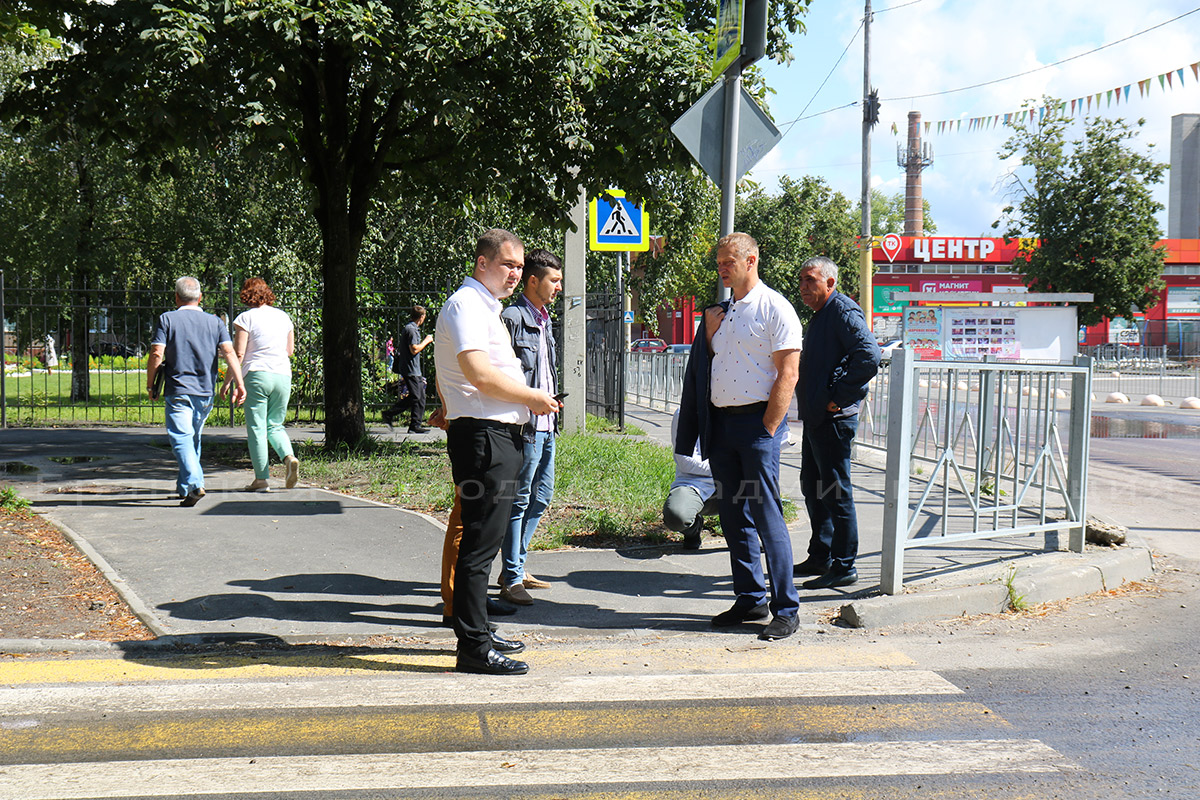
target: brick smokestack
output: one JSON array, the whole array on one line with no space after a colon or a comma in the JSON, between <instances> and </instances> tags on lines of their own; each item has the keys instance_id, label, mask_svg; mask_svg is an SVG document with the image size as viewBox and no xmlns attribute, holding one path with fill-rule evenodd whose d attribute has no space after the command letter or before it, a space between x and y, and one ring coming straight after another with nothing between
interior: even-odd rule
<instances>
[{"instance_id":1,"label":"brick smokestack","mask_svg":"<svg viewBox=\"0 0 1200 800\"><path fill-rule=\"evenodd\" d=\"M932 147L927 143L921 144L921 114L917 110L908 113L908 135L907 146L897 144L897 165L906 171L906 190L904 236L923 236L923 204L921 172L933 163Z\"/></svg>"},{"instance_id":2,"label":"brick smokestack","mask_svg":"<svg viewBox=\"0 0 1200 800\"><path fill-rule=\"evenodd\" d=\"M907 158L904 165L906 173L905 217L904 236L923 236L923 202L921 173L924 165L921 158L922 151L921 142L921 113L917 111L909 111L908 118Z\"/></svg>"}]
</instances>

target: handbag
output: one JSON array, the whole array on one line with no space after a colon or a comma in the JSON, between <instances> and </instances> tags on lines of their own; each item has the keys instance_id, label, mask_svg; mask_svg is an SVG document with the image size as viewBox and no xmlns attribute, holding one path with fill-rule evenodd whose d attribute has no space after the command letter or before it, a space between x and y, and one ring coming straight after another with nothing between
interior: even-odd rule
<instances>
[{"instance_id":1,"label":"handbag","mask_svg":"<svg viewBox=\"0 0 1200 800\"><path fill-rule=\"evenodd\" d=\"M163 392L165 385L165 379L170 365L165 360L160 363L157 369L154 377L150 395L152 400L158 400Z\"/></svg>"}]
</instances>

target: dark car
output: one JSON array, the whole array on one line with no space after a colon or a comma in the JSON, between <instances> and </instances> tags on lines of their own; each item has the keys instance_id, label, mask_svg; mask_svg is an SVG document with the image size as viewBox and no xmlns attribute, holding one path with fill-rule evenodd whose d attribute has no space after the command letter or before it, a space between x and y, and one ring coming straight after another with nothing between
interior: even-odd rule
<instances>
[{"instance_id":1,"label":"dark car","mask_svg":"<svg viewBox=\"0 0 1200 800\"><path fill-rule=\"evenodd\" d=\"M656 338L646 338L633 341L631 345L630 351L635 353L644 352L656 353L666 351L667 345L664 340Z\"/></svg>"},{"instance_id":2,"label":"dark car","mask_svg":"<svg viewBox=\"0 0 1200 800\"><path fill-rule=\"evenodd\" d=\"M114 341L105 341L103 342L93 342L89 347L89 354L94 357L109 356L132 357L139 357L145 353L142 347Z\"/></svg>"},{"instance_id":3,"label":"dark car","mask_svg":"<svg viewBox=\"0 0 1200 800\"><path fill-rule=\"evenodd\" d=\"M673 353L690 353L692 345L690 344L681 344L680 343L667 345L666 352Z\"/></svg>"}]
</instances>

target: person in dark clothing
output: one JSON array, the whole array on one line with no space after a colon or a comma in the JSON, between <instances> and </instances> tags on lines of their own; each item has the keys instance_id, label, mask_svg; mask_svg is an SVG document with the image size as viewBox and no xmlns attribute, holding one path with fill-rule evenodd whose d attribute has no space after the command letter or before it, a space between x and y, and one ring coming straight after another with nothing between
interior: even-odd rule
<instances>
[{"instance_id":1,"label":"person in dark clothing","mask_svg":"<svg viewBox=\"0 0 1200 800\"><path fill-rule=\"evenodd\" d=\"M404 382L408 392L407 397L402 398L382 413L383 422L391 428L396 417L406 408L411 409L409 433L425 433L430 430L424 423L426 403L425 390L426 383L421 370L420 353L434 340L432 335L421 336L420 327L426 319L426 308L416 305L411 308L410 320L401 333L393 364L393 370Z\"/></svg>"},{"instance_id":2,"label":"person in dark clothing","mask_svg":"<svg viewBox=\"0 0 1200 800\"><path fill-rule=\"evenodd\" d=\"M835 289L838 273L836 263L820 255L805 262L800 273L800 297L815 313L806 331L804 350L800 358L798 409L803 425L801 487L812 530L807 559L794 567L794 576L816 576L801 585L806 589L821 589L852 585L858 580L855 565L858 548L858 534L850 474L851 445L857 428L859 405L868 393L868 384L878 371L881 354L858 303Z\"/></svg>"}]
</instances>

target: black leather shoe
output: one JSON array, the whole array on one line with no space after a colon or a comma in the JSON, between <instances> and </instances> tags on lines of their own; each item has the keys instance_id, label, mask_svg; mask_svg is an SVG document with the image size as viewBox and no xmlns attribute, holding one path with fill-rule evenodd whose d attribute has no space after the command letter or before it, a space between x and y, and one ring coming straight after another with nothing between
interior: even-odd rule
<instances>
[{"instance_id":1,"label":"black leather shoe","mask_svg":"<svg viewBox=\"0 0 1200 800\"><path fill-rule=\"evenodd\" d=\"M381 418L383 422L390 430L394 430L394 416L386 410L381 413Z\"/></svg>"},{"instance_id":2,"label":"black leather shoe","mask_svg":"<svg viewBox=\"0 0 1200 800\"><path fill-rule=\"evenodd\" d=\"M527 648L524 643L520 641L505 639L497 633L493 631L491 634L491 642L493 650L506 655L518 653L523 651Z\"/></svg>"},{"instance_id":3,"label":"black leather shoe","mask_svg":"<svg viewBox=\"0 0 1200 800\"><path fill-rule=\"evenodd\" d=\"M857 571L854 567L847 569L833 569L818 577L803 583L802 587L806 589L823 589L847 586L855 584L858 579Z\"/></svg>"},{"instance_id":4,"label":"black leather shoe","mask_svg":"<svg viewBox=\"0 0 1200 800\"><path fill-rule=\"evenodd\" d=\"M793 577L818 576L823 575L830 570L831 562L827 560L823 561L816 561L811 558L809 558L793 567Z\"/></svg>"},{"instance_id":5,"label":"black leather shoe","mask_svg":"<svg viewBox=\"0 0 1200 800\"><path fill-rule=\"evenodd\" d=\"M511 659L493 649L482 659L461 654L457 655L455 671L465 673L496 675L519 675L528 673L529 669L527 663Z\"/></svg>"},{"instance_id":6,"label":"black leather shoe","mask_svg":"<svg viewBox=\"0 0 1200 800\"><path fill-rule=\"evenodd\" d=\"M493 598L488 598L486 602L487 612L489 616L507 616L515 614L518 610L516 606L501 601Z\"/></svg>"},{"instance_id":7,"label":"black leather shoe","mask_svg":"<svg viewBox=\"0 0 1200 800\"><path fill-rule=\"evenodd\" d=\"M712 618L712 626L719 628L736 626L750 620L764 619L769 615L768 604L764 602L755 606L740 605L736 603L728 610L717 615Z\"/></svg>"},{"instance_id":8,"label":"black leather shoe","mask_svg":"<svg viewBox=\"0 0 1200 800\"><path fill-rule=\"evenodd\" d=\"M798 615L786 617L780 616L774 617L771 621L759 635L758 638L763 640L772 641L789 637L798 629Z\"/></svg>"},{"instance_id":9,"label":"black leather shoe","mask_svg":"<svg viewBox=\"0 0 1200 800\"><path fill-rule=\"evenodd\" d=\"M431 428L424 426L410 426L408 430L409 433L418 434L423 434L429 432Z\"/></svg>"}]
</instances>

